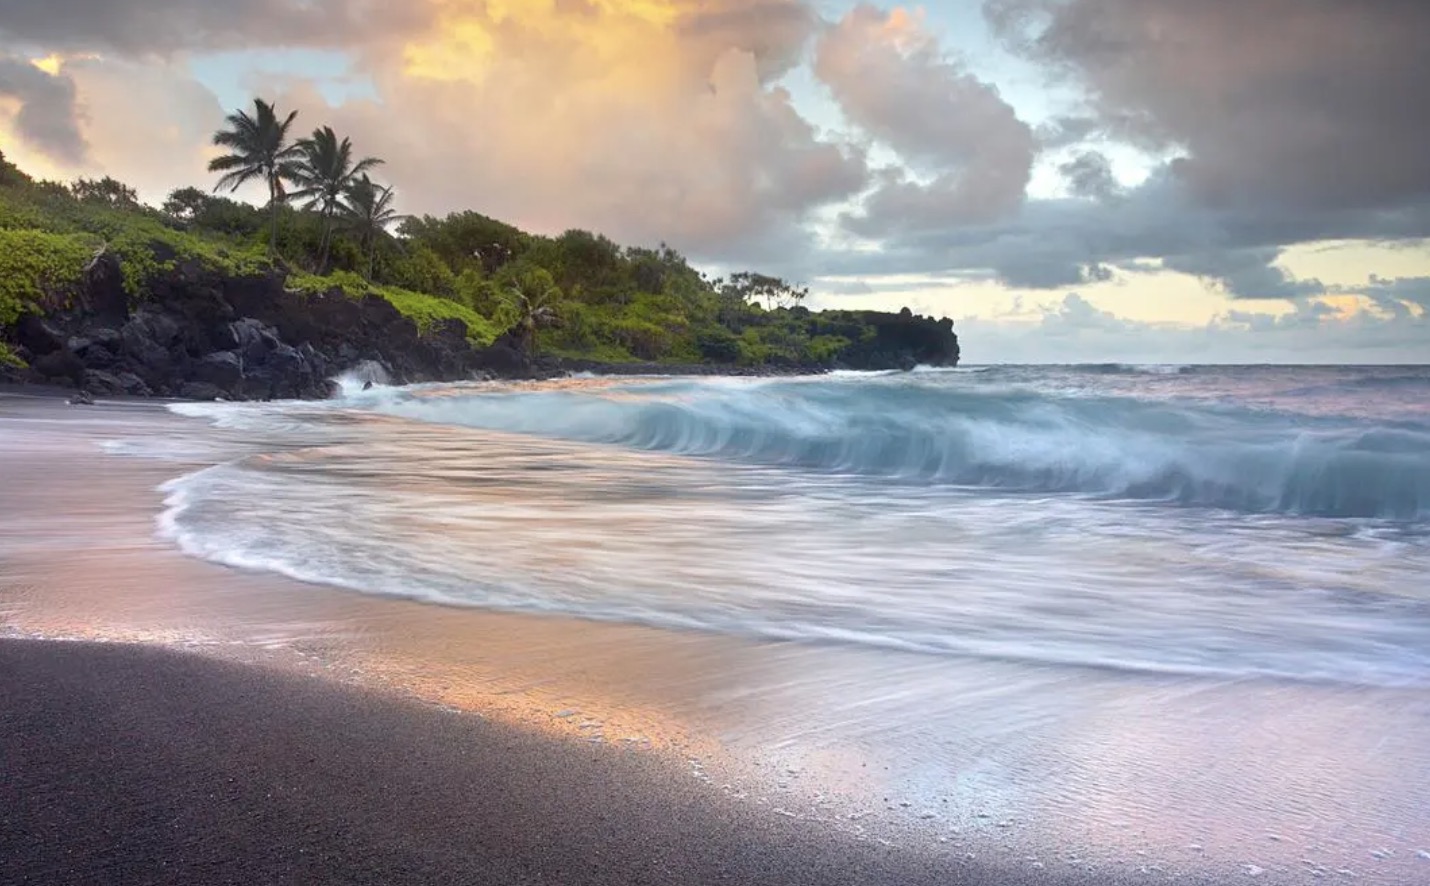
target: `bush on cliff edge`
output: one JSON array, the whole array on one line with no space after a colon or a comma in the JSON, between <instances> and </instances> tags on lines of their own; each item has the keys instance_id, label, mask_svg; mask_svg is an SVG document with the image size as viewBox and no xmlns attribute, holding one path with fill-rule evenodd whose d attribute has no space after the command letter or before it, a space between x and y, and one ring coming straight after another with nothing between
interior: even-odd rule
<instances>
[{"instance_id":1,"label":"bush on cliff edge","mask_svg":"<svg viewBox=\"0 0 1430 886\"><path fill-rule=\"evenodd\" d=\"M42 313L67 306L82 285L87 265L94 255L93 238L75 234L57 234L34 230L0 230L0 326L12 324L22 315L29 312Z\"/></svg>"}]
</instances>

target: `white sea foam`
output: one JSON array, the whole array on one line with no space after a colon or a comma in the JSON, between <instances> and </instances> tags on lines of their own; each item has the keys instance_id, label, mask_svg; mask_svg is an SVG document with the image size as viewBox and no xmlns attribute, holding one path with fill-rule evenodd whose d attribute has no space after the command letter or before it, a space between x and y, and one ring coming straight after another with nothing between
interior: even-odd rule
<instances>
[{"instance_id":1,"label":"white sea foam","mask_svg":"<svg viewBox=\"0 0 1430 886\"><path fill-rule=\"evenodd\" d=\"M1216 507L1248 512L1419 520L1430 514L1430 426L1322 419L1237 407L984 388L863 375L859 377L791 380L680 380L598 390L477 392L470 396L389 390L364 405L376 411L410 419L738 461L943 484L1050 493L1067 493Z\"/></svg>"},{"instance_id":2,"label":"white sea foam","mask_svg":"<svg viewBox=\"0 0 1430 886\"><path fill-rule=\"evenodd\" d=\"M195 473L169 484L163 531L192 556L320 583L444 604L542 612L763 637L877 646L929 653L1186 674L1277 677L1375 684L1430 684L1430 604L1422 578L1430 572L1430 544L1424 524L1424 430L1414 423L1302 415L1219 404L1012 389L994 373L971 377L617 381L512 387L493 385L375 388L329 404L184 407L185 411L272 438L277 452Z\"/></svg>"}]
</instances>

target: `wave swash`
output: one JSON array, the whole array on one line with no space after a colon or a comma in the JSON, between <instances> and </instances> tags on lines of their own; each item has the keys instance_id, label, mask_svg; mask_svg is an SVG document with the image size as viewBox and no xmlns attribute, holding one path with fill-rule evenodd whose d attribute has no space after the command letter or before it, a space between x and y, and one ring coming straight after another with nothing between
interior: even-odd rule
<instances>
[{"instance_id":1,"label":"wave swash","mask_svg":"<svg viewBox=\"0 0 1430 886\"><path fill-rule=\"evenodd\" d=\"M1430 599L1423 585L1430 558L1430 371L1412 368L1099 367L1016 367L785 379L578 379L546 384L471 384L396 388L349 378L339 399L325 403L177 405L174 410L243 431L244 448L222 464L169 483L164 531L192 555L352 589L446 604L541 612L778 638L875 645L924 652L1159 672L1430 685Z\"/></svg>"}]
</instances>

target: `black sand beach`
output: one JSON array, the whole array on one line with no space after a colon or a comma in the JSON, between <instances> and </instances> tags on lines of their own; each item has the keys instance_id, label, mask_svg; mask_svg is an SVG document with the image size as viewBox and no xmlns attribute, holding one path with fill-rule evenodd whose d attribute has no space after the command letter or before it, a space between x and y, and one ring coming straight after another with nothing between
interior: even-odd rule
<instances>
[{"instance_id":1,"label":"black sand beach","mask_svg":"<svg viewBox=\"0 0 1430 886\"><path fill-rule=\"evenodd\" d=\"M815 825L720 801L701 785L660 766L642 752L533 735L471 716L266 669L144 647L0 640L0 821L0 883L18 883L667 884L761 883L824 884L1016 883L1035 880L982 875L872 843L833 838Z\"/></svg>"}]
</instances>

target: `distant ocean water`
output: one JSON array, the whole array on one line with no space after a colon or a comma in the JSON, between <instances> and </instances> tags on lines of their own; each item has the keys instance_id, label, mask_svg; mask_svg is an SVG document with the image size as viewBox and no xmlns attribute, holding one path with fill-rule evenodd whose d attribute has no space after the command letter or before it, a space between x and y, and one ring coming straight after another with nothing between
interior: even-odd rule
<instances>
[{"instance_id":1,"label":"distant ocean water","mask_svg":"<svg viewBox=\"0 0 1430 886\"><path fill-rule=\"evenodd\" d=\"M1430 685L1430 367L1105 366L997 367L776 379L582 378L542 384L496 383L362 388L349 378L340 398L322 403L180 404L171 409L241 433L221 464L169 482L162 530L192 556L345 588L448 605L540 612L758 637L877 646L943 655L1222 678L1259 677L1355 684Z\"/></svg>"}]
</instances>

